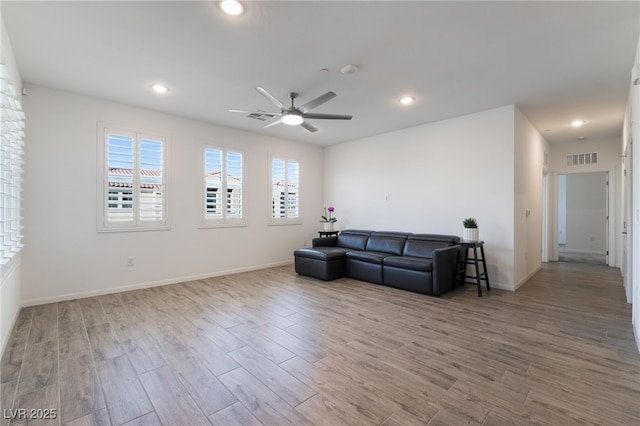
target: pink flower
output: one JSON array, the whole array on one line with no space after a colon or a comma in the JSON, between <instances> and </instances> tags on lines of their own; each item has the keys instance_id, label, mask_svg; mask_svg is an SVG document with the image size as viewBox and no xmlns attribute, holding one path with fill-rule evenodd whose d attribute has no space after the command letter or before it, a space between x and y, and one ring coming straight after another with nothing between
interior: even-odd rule
<instances>
[{"instance_id":1,"label":"pink flower","mask_svg":"<svg viewBox=\"0 0 640 426\"><path fill-rule=\"evenodd\" d=\"M329 211L327 212L333 213L335 211L334 207L329 206L327 210Z\"/></svg>"}]
</instances>

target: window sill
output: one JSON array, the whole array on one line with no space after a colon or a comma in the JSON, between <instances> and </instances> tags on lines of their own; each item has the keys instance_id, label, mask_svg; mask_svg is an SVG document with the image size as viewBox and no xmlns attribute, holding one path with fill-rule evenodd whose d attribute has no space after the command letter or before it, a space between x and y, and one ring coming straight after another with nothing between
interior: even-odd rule
<instances>
[{"instance_id":1,"label":"window sill","mask_svg":"<svg viewBox=\"0 0 640 426\"><path fill-rule=\"evenodd\" d=\"M131 232L135 232L158 231L167 231L171 230L171 226L150 226L148 227L126 227L120 228L116 227L108 228L100 228L96 231L99 233L112 233Z\"/></svg>"},{"instance_id":2,"label":"window sill","mask_svg":"<svg viewBox=\"0 0 640 426\"><path fill-rule=\"evenodd\" d=\"M248 225L244 222L239 222L237 223L208 223L202 224L198 226L198 229L205 229L226 228L241 228L248 227Z\"/></svg>"},{"instance_id":3,"label":"window sill","mask_svg":"<svg viewBox=\"0 0 640 426\"><path fill-rule=\"evenodd\" d=\"M269 226L283 226L298 225L302 225L302 221L271 221L266 225Z\"/></svg>"}]
</instances>

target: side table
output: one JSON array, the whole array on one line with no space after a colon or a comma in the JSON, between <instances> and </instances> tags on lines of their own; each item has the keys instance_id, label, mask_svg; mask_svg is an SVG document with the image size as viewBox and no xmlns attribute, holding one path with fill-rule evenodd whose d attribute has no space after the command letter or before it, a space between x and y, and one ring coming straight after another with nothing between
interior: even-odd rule
<instances>
[{"instance_id":1,"label":"side table","mask_svg":"<svg viewBox=\"0 0 640 426\"><path fill-rule=\"evenodd\" d=\"M339 233L339 231L318 231L319 237L326 237L337 236Z\"/></svg>"},{"instance_id":2,"label":"side table","mask_svg":"<svg viewBox=\"0 0 640 426\"><path fill-rule=\"evenodd\" d=\"M490 291L490 284L485 259L485 255L483 246L484 242L482 241L461 241L457 244L461 246L459 262L458 263L458 275L461 276L461 280L462 284L468 284L477 285L478 289L478 296L482 297L481 283L485 280L487 291ZM468 265L473 265L475 270L475 276L468 276L466 273ZM470 249L473 254L473 257L469 256ZM481 257L478 256L478 250L479 248ZM482 266L482 271L480 271L480 263Z\"/></svg>"}]
</instances>

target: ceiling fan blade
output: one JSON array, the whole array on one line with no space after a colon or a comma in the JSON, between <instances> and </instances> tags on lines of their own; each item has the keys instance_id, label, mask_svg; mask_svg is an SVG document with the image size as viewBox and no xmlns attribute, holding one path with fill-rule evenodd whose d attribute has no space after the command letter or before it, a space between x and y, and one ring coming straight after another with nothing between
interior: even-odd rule
<instances>
[{"instance_id":1,"label":"ceiling fan blade","mask_svg":"<svg viewBox=\"0 0 640 426\"><path fill-rule=\"evenodd\" d=\"M314 133L315 132L319 130L314 126L311 124L307 122L304 122L299 125L301 126L310 132Z\"/></svg>"},{"instance_id":2,"label":"ceiling fan blade","mask_svg":"<svg viewBox=\"0 0 640 426\"><path fill-rule=\"evenodd\" d=\"M349 115L325 114L317 113L303 113L303 118L307 119L324 119L345 120L351 120L353 116Z\"/></svg>"},{"instance_id":3,"label":"ceiling fan blade","mask_svg":"<svg viewBox=\"0 0 640 426\"><path fill-rule=\"evenodd\" d=\"M282 114L279 112L268 112L260 110L252 110L254 111L246 110L240 110L230 109L229 112L236 113L254 114L259 115L267 116L272 117L279 116Z\"/></svg>"},{"instance_id":4,"label":"ceiling fan blade","mask_svg":"<svg viewBox=\"0 0 640 426\"><path fill-rule=\"evenodd\" d=\"M312 100L297 108L299 110L304 113L305 113L311 110L332 99L337 96L335 92L330 91Z\"/></svg>"},{"instance_id":5,"label":"ceiling fan blade","mask_svg":"<svg viewBox=\"0 0 640 426\"><path fill-rule=\"evenodd\" d=\"M260 93L266 98L273 104L282 110L284 110L288 108L283 104L276 98L268 92L268 91L261 87L256 87L256 90Z\"/></svg>"},{"instance_id":6,"label":"ceiling fan blade","mask_svg":"<svg viewBox=\"0 0 640 426\"><path fill-rule=\"evenodd\" d=\"M271 122L264 126L262 127L265 128L266 128L274 126L280 123L281 121L281 117L278 118L278 119Z\"/></svg>"}]
</instances>

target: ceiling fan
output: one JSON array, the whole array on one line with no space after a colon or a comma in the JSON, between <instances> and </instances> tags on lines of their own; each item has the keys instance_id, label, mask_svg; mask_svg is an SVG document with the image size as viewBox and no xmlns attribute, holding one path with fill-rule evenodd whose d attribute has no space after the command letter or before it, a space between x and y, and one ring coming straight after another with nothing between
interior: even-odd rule
<instances>
[{"instance_id":1,"label":"ceiling fan","mask_svg":"<svg viewBox=\"0 0 640 426\"><path fill-rule=\"evenodd\" d=\"M316 132L318 129L314 126L306 121L306 119L325 119L348 120L352 119L352 115L343 115L314 113L308 112L330 100L337 96L334 92L330 91L298 107L293 104L298 95L296 92L289 92L288 96L292 104L288 107L286 106L262 87L256 87L256 90L266 98L274 105L280 109L280 112L267 112L259 110L255 111L233 110L229 110L230 112L247 113L249 117L264 120L271 118L276 119L263 127L266 128L281 123L289 125L299 125L311 132Z\"/></svg>"}]
</instances>

